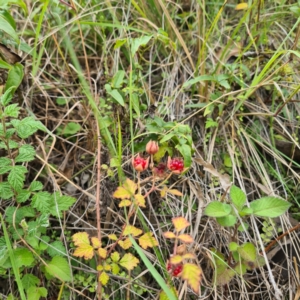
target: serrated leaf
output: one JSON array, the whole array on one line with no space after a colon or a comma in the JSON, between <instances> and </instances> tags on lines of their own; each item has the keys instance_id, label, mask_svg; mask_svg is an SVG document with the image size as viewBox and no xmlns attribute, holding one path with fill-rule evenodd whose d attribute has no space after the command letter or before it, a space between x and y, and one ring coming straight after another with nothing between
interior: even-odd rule
<instances>
[{"instance_id":1,"label":"serrated leaf","mask_svg":"<svg viewBox=\"0 0 300 300\"><path fill-rule=\"evenodd\" d=\"M47 252L51 257L60 256L64 256L66 255L66 251L65 247L61 241L55 241L51 243L50 243L48 247L47 248Z\"/></svg>"},{"instance_id":2,"label":"serrated leaf","mask_svg":"<svg viewBox=\"0 0 300 300\"><path fill-rule=\"evenodd\" d=\"M172 218L172 222L174 226L176 231L179 232L189 226L190 226L190 223L183 217L174 217L176 218Z\"/></svg>"},{"instance_id":3,"label":"serrated leaf","mask_svg":"<svg viewBox=\"0 0 300 300\"><path fill-rule=\"evenodd\" d=\"M232 187L230 189L230 196L232 200L233 204L234 204L238 211L242 209L246 202L246 195L241 189L234 185L232 185Z\"/></svg>"},{"instance_id":4,"label":"serrated leaf","mask_svg":"<svg viewBox=\"0 0 300 300\"><path fill-rule=\"evenodd\" d=\"M38 210L43 213L49 213L51 204L52 198L51 194L47 192L37 192L32 198L32 207L36 208Z\"/></svg>"},{"instance_id":5,"label":"serrated leaf","mask_svg":"<svg viewBox=\"0 0 300 300\"><path fill-rule=\"evenodd\" d=\"M264 197L257 200L252 201L250 204L250 208L254 209L253 210L253 214L260 217L268 217L273 218L278 217L285 213L289 208L291 204L279 198L278 198L270 196L268 197Z\"/></svg>"},{"instance_id":6,"label":"serrated leaf","mask_svg":"<svg viewBox=\"0 0 300 300\"><path fill-rule=\"evenodd\" d=\"M134 194L135 204L138 205L140 207L146 207L145 200L144 196L140 194L136 194L135 196Z\"/></svg>"},{"instance_id":7,"label":"serrated leaf","mask_svg":"<svg viewBox=\"0 0 300 300\"><path fill-rule=\"evenodd\" d=\"M0 198L1 198L5 200L12 198L14 195L14 193L12 189L11 188L10 184L7 182L0 182Z\"/></svg>"},{"instance_id":8,"label":"serrated leaf","mask_svg":"<svg viewBox=\"0 0 300 300\"><path fill-rule=\"evenodd\" d=\"M145 45L151 40L152 36L145 35L137 38L133 38L131 41L131 52L132 58L138 50L140 46L144 46Z\"/></svg>"},{"instance_id":9,"label":"serrated leaf","mask_svg":"<svg viewBox=\"0 0 300 300\"><path fill-rule=\"evenodd\" d=\"M242 217L244 216L253 214L253 209L249 207L244 207L239 211L239 215Z\"/></svg>"},{"instance_id":10,"label":"serrated leaf","mask_svg":"<svg viewBox=\"0 0 300 300\"><path fill-rule=\"evenodd\" d=\"M18 104L12 104L5 107L4 111L4 115L2 116L7 117L12 117L17 118L19 114L20 106L19 108Z\"/></svg>"},{"instance_id":11,"label":"serrated leaf","mask_svg":"<svg viewBox=\"0 0 300 300\"><path fill-rule=\"evenodd\" d=\"M60 256L56 256L47 264L45 268L48 273L53 276L63 281L67 281L67 282L72 280L69 263L68 262L66 259Z\"/></svg>"},{"instance_id":12,"label":"serrated leaf","mask_svg":"<svg viewBox=\"0 0 300 300\"><path fill-rule=\"evenodd\" d=\"M99 248L98 251L98 255L103 259L105 259L107 255L107 250L103 248Z\"/></svg>"},{"instance_id":13,"label":"serrated leaf","mask_svg":"<svg viewBox=\"0 0 300 300\"><path fill-rule=\"evenodd\" d=\"M178 236L178 239L185 243L190 244L188 243L193 243L194 241L194 239L188 234L182 234Z\"/></svg>"},{"instance_id":14,"label":"serrated leaf","mask_svg":"<svg viewBox=\"0 0 300 300\"><path fill-rule=\"evenodd\" d=\"M94 248L98 248L101 247L101 241L96 237L91 237L91 242Z\"/></svg>"},{"instance_id":15,"label":"serrated leaf","mask_svg":"<svg viewBox=\"0 0 300 300\"><path fill-rule=\"evenodd\" d=\"M120 268L118 264L114 263L111 264L112 270L112 274L117 275L119 274L120 270Z\"/></svg>"},{"instance_id":16,"label":"serrated leaf","mask_svg":"<svg viewBox=\"0 0 300 300\"><path fill-rule=\"evenodd\" d=\"M18 191L18 193L16 197L16 199L18 203L22 203L28 200L31 194L29 191L25 190L20 190L22 191Z\"/></svg>"},{"instance_id":17,"label":"serrated leaf","mask_svg":"<svg viewBox=\"0 0 300 300\"><path fill-rule=\"evenodd\" d=\"M125 199L121 201L118 206L121 208L122 207L127 207L131 205L132 203L130 200L126 199Z\"/></svg>"},{"instance_id":18,"label":"serrated leaf","mask_svg":"<svg viewBox=\"0 0 300 300\"><path fill-rule=\"evenodd\" d=\"M135 227L131 225L126 225L123 231L123 235L126 236L131 235L135 237L141 234L142 234L142 230Z\"/></svg>"},{"instance_id":19,"label":"serrated leaf","mask_svg":"<svg viewBox=\"0 0 300 300\"><path fill-rule=\"evenodd\" d=\"M114 252L110 255L110 259L111 258L113 262L118 262L120 258L120 254L119 253L115 251L116 252Z\"/></svg>"},{"instance_id":20,"label":"serrated leaf","mask_svg":"<svg viewBox=\"0 0 300 300\"><path fill-rule=\"evenodd\" d=\"M186 280L188 284L196 294L199 294L199 291L202 278L202 269L198 266L194 264L189 263L185 263L183 266L183 270L181 276L182 279Z\"/></svg>"},{"instance_id":21,"label":"serrated leaf","mask_svg":"<svg viewBox=\"0 0 300 300\"><path fill-rule=\"evenodd\" d=\"M42 130L45 131L45 127L40 121L36 121L33 117L27 117L20 120L15 119L11 120L11 124L13 125L16 130L19 137L23 139L27 138L33 134L38 130Z\"/></svg>"},{"instance_id":22,"label":"serrated leaf","mask_svg":"<svg viewBox=\"0 0 300 300\"><path fill-rule=\"evenodd\" d=\"M220 217L216 218L217 222L222 226L225 227L229 227L234 226L237 222L237 217L233 215L230 214L230 215L222 217Z\"/></svg>"},{"instance_id":23,"label":"serrated leaf","mask_svg":"<svg viewBox=\"0 0 300 300\"><path fill-rule=\"evenodd\" d=\"M233 269L225 268L223 270L223 267L220 271L218 268L215 272L215 278L218 285L222 285L228 284L235 275L235 271Z\"/></svg>"},{"instance_id":24,"label":"serrated leaf","mask_svg":"<svg viewBox=\"0 0 300 300\"><path fill-rule=\"evenodd\" d=\"M4 94L0 97L0 102L3 106L7 106L12 99L15 88L14 86L6 90Z\"/></svg>"},{"instance_id":25,"label":"serrated leaf","mask_svg":"<svg viewBox=\"0 0 300 300\"><path fill-rule=\"evenodd\" d=\"M131 180L127 178L123 185L120 188L119 186L115 192L114 191L113 197L121 199L129 199L134 195L137 188L137 185Z\"/></svg>"},{"instance_id":26,"label":"serrated leaf","mask_svg":"<svg viewBox=\"0 0 300 300\"><path fill-rule=\"evenodd\" d=\"M171 239L176 238L176 235L172 232L165 232L163 233L164 237Z\"/></svg>"},{"instance_id":27,"label":"serrated leaf","mask_svg":"<svg viewBox=\"0 0 300 300\"><path fill-rule=\"evenodd\" d=\"M72 239L75 245L78 246L81 244L86 244L90 245L89 236L86 232L79 232L75 234L72 237Z\"/></svg>"},{"instance_id":28,"label":"serrated leaf","mask_svg":"<svg viewBox=\"0 0 300 300\"><path fill-rule=\"evenodd\" d=\"M22 278L22 283L25 290L26 290L33 286L38 286L40 283L40 279L32 274L25 274Z\"/></svg>"},{"instance_id":29,"label":"serrated leaf","mask_svg":"<svg viewBox=\"0 0 300 300\"><path fill-rule=\"evenodd\" d=\"M255 262L257 258L257 252L255 247L252 243L248 242L239 247L237 250L240 255L245 261L250 262Z\"/></svg>"},{"instance_id":30,"label":"serrated leaf","mask_svg":"<svg viewBox=\"0 0 300 300\"><path fill-rule=\"evenodd\" d=\"M34 148L31 145L25 144L19 148L19 153L15 159L15 162L27 162L32 161L35 157L36 152L35 152Z\"/></svg>"},{"instance_id":31,"label":"serrated leaf","mask_svg":"<svg viewBox=\"0 0 300 300\"><path fill-rule=\"evenodd\" d=\"M153 233L151 232L147 232L139 238L139 244L143 249L152 248L156 246L158 246L158 241L153 237Z\"/></svg>"},{"instance_id":32,"label":"serrated leaf","mask_svg":"<svg viewBox=\"0 0 300 300\"><path fill-rule=\"evenodd\" d=\"M17 248L13 250L14 256L14 262L17 268L23 267L28 267L32 265L34 261L33 253L26 248Z\"/></svg>"},{"instance_id":33,"label":"serrated leaf","mask_svg":"<svg viewBox=\"0 0 300 300\"><path fill-rule=\"evenodd\" d=\"M173 255L175 256L171 256L170 259L170 263L174 265L180 264L183 260L183 257L180 255Z\"/></svg>"},{"instance_id":34,"label":"serrated leaf","mask_svg":"<svg viewBox=\"0 0 300 300\"><path fill-rule=\"evenodd\" d=\"M223 217L229 215L231 211L231 206L225 203L224 203L217 201L211 201L207 206L204 212L207 216L212 217Z\"/></svg>"},{"instance_id":35,"label":"serrated leaf","mask_svg":"<svg viewBox=\"0 0 300 300\"><path fill-rule=\"evenodd\" d=\"M76 201L77 200L73 197L65 195L60 195L60 193L59 192L55 192L51 198L50 207L50 212L53 216L57 216L58 217L61 212L64 211L68 210Z\"/></svg>"},{"instance_id":36,"label":"serrated leaf","mask_svg":"<svg viewBox=\"0 0 300 300\"><path fill-rule=\"evenodd\" d=\"M29 190L30 192L37 191L41 190L43 188L43 184L41 182L37 181L33 181L30 185Z\"/></svg>"},{"instance_id":37,"label":"serrated leaf","mask_svg":"<svg viewBox=\"0 0 300 300\"><path fill-rule=\"evenodd\" d=\"M138 264L139 262L139 260L134 256L130 253L128 253L124 255L119 262L120 265L125 268L129 271L133 270Z\"/></svg>"},{"instance_id":38,"label":"serrated leaf","mask_svg":"<svg viewBox=\"0 0 300 300\"><path fill-rule=\"evenodd\" d=\"M109 277L107 273L106 272L102 272L99 277L99 283L100 281L102 285L105 286L108 282L109 281Z\"/></svg>"},{"instance_id":39,"label":"serrated leaf","mask_svg":"<svg viewBox=\"0 0 300 300\"><path fill-rule=\"evenodd\" d=\"M114 234L109 234L108 237L109 239L117 241L116 240L118 239L116 235Z\"/></svg>"},{"instance_id":40,"label":"serrated leaf","mask_svg":"<svg viewBox=\"0 0 300 300\"><path fill-rule=\"evenodd\" d=\"M27 298L27 300L40 300L41 297L46 298L48 293L47 289L43 287L39 287L31 286L30 288L26 290Z\"/></svg>"},{"instance_id":41,"label":"serrated leaf","mask_svg":"<svg viewBox=\"0 0 300 300\"><path fill-rule=\"evenodd\" d=\"M132 243L129 238L126 238L126 239L122 241L123 240L118 241L119 246L125 250L129 249L130 247L131 249Z\"/></svg>"},{"instance_id":42,"label":"serrated leaf","mask_svg":"<svg viewBox=\"0 0 300 300\"><path fill-rule=\"evenodd\" d=\"M76 257L82 257L87 260L91 259L92 258L94 254L94 250L92 246L88 244L79 244L75 250L73 254Z\"/></svg>"},{"instance_id":43,"label":"serrated leaf","mask_svg":"<svg viewBox=\"0 0 300 300\"><path fill-rule=\"evenodd\" d=\"M16 190L20 190L23 187L25 179L25 175L27 172L27 171L26 167L22 166L12 166L10 172L8 176L8 181L11 186Z\"/></svg>"}]
</instances>

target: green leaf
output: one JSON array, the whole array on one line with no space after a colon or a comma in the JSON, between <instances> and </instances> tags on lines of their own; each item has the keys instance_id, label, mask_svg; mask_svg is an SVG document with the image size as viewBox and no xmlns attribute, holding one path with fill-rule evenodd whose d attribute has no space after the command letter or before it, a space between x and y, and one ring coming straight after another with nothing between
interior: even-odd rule
<instances>
[{"instance_id":1,"label":"green leaf","mask_svg":"<svg viewBox=\"0 0 300 300\"><path fill-rule=\"evenodd\" d=\"M121 70L117 71L112 80L112 83L111 84L113 88L121 88L121 86L122 86L125 74L125 71L124 70Z\"/></svg>"},{"instance_id":2,"label":"green leaf","mask_svg":"<svg viewBox=\"0 0 300 300\"><path fill-rule=\"evenodd\" d=\"M48 273L53 276L63 281L71 281L72 279L70 269L70 267L67 260L64 258L60 256L56 256L49 262L45 268L47 272Z\"/></svg>"},{"instance_id":3,"label":"green leaf","mask_svg":"<svg viewBox=\"0 0 300 300\"><path fill-rule=\"evenodd\" d=\"M33 286L38 286L40 283L40 279L32 274L25 274L22 278L22 283L25 290L26 290Z\"/></svg>"},{"instance_id":4,"label":"green leaf","mask_svg":"<svg viewBox=\"0 0 300 300\"><path fill-rule=\"evenodd\" d=\"M245 204L246 202L246 196L244 192L239 188L237 186L233 185L230 190L230 196L232 200L233 204L234 204L238 211L240 211Z\"/></svg>"},{"instance_id":5,"label":"green leaf","mask_svg":"<svg viewBox=\"0 0 300 300\"><path fill-rule=\"evenodd\" d=\"M13 87L16 89L18 88L22 81L24 74L23 70L24 68L23 64L17 63L9 70L7 79L5 87L5 91Z\"/></svg>"},{"instance_id":6,"label":"green leaf","mask_svg":"<svg viewBox=\"0 0 300 300\"><path fill-rule=\"evenodd\" d=\"M195 77L195 78L188 81L183 84L182 87L185 88L191 85L193 85L199 82L204 81L214 81L214 77L210 75L200 75L202 76Z\"/></svg>"},{"instance_id":7,"label":"green leaf","mask_svg":"<svg viewBox=\"0 0 300 300\"><path fill-rule=\"evenodd\" d=\"M51 243L50 243L47 249L47 253L52 257L59 256L66 256L66 251L65 247L61 241L55 241Z\"/></svg>"},{"instance_id":8,"label":"green leaf","mask_svg":"<svg viewBox=\"0 0 300 300\"><path fill-rule=\"evenodd\" d=\"M19 268L23 266L27 266L27 267L31 266L34 261L33 253L26 248L17 248L13 250L14 252L15 262L17 267Z\"/></svg>"},{"instance_id":9,"label":"green leaf","mask_svg":"<svg viewBox=\"0 0 300 300\"><path fill-rule=\"evenodd\" d=\"M222 217L216 218L217 221L221 226L228 227L234 226L236 224L237 220L236 216L230 214L230 215Z\"/></svg>"},{"instance_id":10,"label":"green leaf","mask_svg":"<svg viewBox=\"0 0 300 300\"><path fill-rule=\"evenodd\" d=\"M15 158L15 162L28 162L33 160L35 156L36 153L34 148L31 145L25 144L19 148L19 153L17 157Z\"/></svg>"},{"instance_id":11,"label":"green leaf","mask_svg":"<svg viewBox=\"0 0 300 300\"><path fill-rule=\"evenodd\" d=\"M257 256L257 252L255 246L251 243L248 242L239 247L237 250L240 255L245 261L250 262L256 262Z\"/></svg>"},{"instance_id":12,"label":"green leaf","mask_svg":"<svg viewBox=\"0 0 300 300\"><path fill-rule=\"evenodd\" d=\"M6 33L11 37L17 42L19 42L19 39L17 34L13 27L10 24L3 16L4 15L0 15L0 30L4 31Z\"/></svg>"},{"instance_id":13,"label":"green leaf","mask_svg":"<svg viewBox=\"0 0 300 300\"><path fill-rule=\"evenodd\" d=\"M48 213L50 212L50 208L52 201L52 196L50 193L46 192L37 192L32 198L32 207L43 213Z\"/></svg>"},{"instance_id":14,"label":"green leaf","mask_svg":"<svg viewBox=\"0 0 300 300\"><path fill-rule=\"evenodd\" d=\"M280 216L286 212L289 208L291 204L279 198L278 198L270 196L268 197L264 197L257 200L252 201L250 204L250 208L254 209L253 210L253 214L260 217L267 217L274 218Z\"/></svg>"},{"instance_id":15,"label":"green leaf","mask_svg":"<svg viewBox=\"0 0 300 300\"><path fill-rule=\"evenodd\" d=\"M12 167L8 176L8 181L12 187L16 190L20 190L23 187L25 179L25 175L27 172L27 171L26 167L22 166L12 166Z\"/></svg>"},{"instance_id":16,"label":"green leaf","mask_svg":"<svg viewBox=\"0 0 300 300\"><path fill-rule=\"evenodd\" d=\"M22 220L23 218L28 217L35 217L36 215L36 211L31 207L22 207L18 209L16 208L18 207L10 206L5 210L6 221L11 224L16 223L14 224L19 224Z\"/></svg>"},{"instance_id":17,"label":"green leaf","mask_svg":"<svg viewBox=\"0 0 300 300\"><path fill-rule=\"evenodd\" d=\"M0 160L0 175L7 173L11 169L12 165L11 161L10 159L5 157L1 157Z\"/></svg>"},{"instance_id":18,"label":"green leaf","mask_svg":"<svg viewBox=\"0 0 300 300\"><path fill-rule=\"evenodd\" d=\"M4 111L4 115L2 116L7 117L13 117L17 118L19 113L20 107L19 108L18 104L12 104L5 107Z\"/></svg>"},{"instance_id":19,"label":"green leaf","mask_svg":"<svg viewBox=\"0 0 300 300\"><path fill-rule=\"evenodd\" d=\"M125 105L124 100L122 96L119 91L115 89L111 89L111 86L108 84L105 85L106 92L122 106L124 106Z\"/></svg>"},{"instance_id":20,"label":"green leaf","mask_svg":"<svg viewBox=\"0 0 300 300\"><path fill-rule=\"evenodd\" d=\"M30 186L29 189L30 192L37 191L41 190L43 188L43 184L41 182L37 181L33 181Z\"/></svg>"},{"instance_id":21,"label":"green leaf","mask_svg":"<svg viewBox=\"0 0 300 300\"><path fill-rule=\"evenodd\" d=\"M48 293L47 289L43 287L39 287L31 286L27 291L26 289L27 299L28 300L40 300L41 297L46 298Z\"/></svg>"},{"instance_id":22,"label":"green leaf","mask_svg":"<svg viewBox=\"0 0 300 300\"><path fill-rule=\"evenodd\" d=\"M66 211L67 210L74 204L76 200L74 197L63 195L62 197L59 192L57 192L53 194L51 201L50 209L50 213L54 216L59 216L62 211Z\"/></svg>"},{"instance_id":23,"label":"green leaf","mask_svg":"<svg viewBox=\"0 0 300 300\"><path fill-rule=\"evenodd\" d=\"M191 148L190 146L186 144L181 144L183 145L177 145L175 148L180 152L184 159L184 166L185 168L189 168L191 166L192 160L191 152Z\"/></svg>"},{"instance_id":24,"label":"green leaf","mask_svg":"<svg viewBox=\"0 0 300 300\"><path fill-rule=\"evenodd\" d=\"M31 194L30 191L25 190L22 190L18 191L18 193L16 199L18 203L22 203L28 200Z\"/></svg>"},{"instance_id":25,"label":"green leaf","mask_svg":"<svg viewBox=\"0 0 300 300\"><path fill-rule=\"evenodd\" d=\"M8 89L7 89L4 94L0 97L0 102L3 106L7 106L12 99L15 88L16 87L12 87Z\"/></svg>"},{"instance_id":26,"label":"green leaf","mask_svg":"<svg viewBox=\"0 0 300 300\"><path fill-rule=\"evenodd\" d=\"M212 201L214 202L210 202L207 206L204 213L210 217L223 217L229 215L231 211L231 206L225 203L222 203L218 201Z\"/></svg>"},{"instance_id":27,"label":"green leaf","mask_svg":"<svg viewBox=\"0 0 300 300\"><path fill-rule=\"evenodd\" d=\"M142 46L146 45L151 39L152 38L152 34L151 36L144 35L146 36L144 36L137 38L132 39L131 50L131 52L132 58L138 50L139 47Z\"/></svg>"},{"instance_id":28,"label":"green leaf","mask_svg":"<svg viewBox=\"0 0 300 300\"><path fill-rule=\"evenodd\" d=\"M1 59L0 60L0 68L2 69L6 69L10 70L12 67L10 64Z\"/></svg>"},{"instance_id":29,"label":"green leaf","mask_svg":"<svg viewBox=\"0 0 300 300\"><path fill-rule=\"evenodd\" d=\"M6 150L10 149L14 149L19 148L19 144L15 141L13 140L9 140L8 142L8 146L7 148L7 144L3 142L0 142L0 148L6 149Z\"/></svg>"},{"instance_id":30,"label":"green leaf","mask_svg":"<svg viewBox=\"0 0 300 300\"><path fill-rule=\"evenodd\" d=\"M15 120L11 120L11 124L13 125L16 130L19 137L23 139L27 138L33 134L38 130L41 130L46 131L45 127L40 121L36 121L33 117L26 117L25 119L19 120L13 119Z\"/></svg>"},{"instance_id":31,"label":"green leaf","mask_svg":"<svg viewBox=\"0 0 300 300\"><path fill-rule=\"evenodd\" d=\"M240 210L242 211L239 211L239 215L242 217L248 215L252 215L253 213L253 209L249 207L244 207Z\"/></svg>"},{"instance_id":32,"label":"green leaf","mask_svg":"<svg viewBox=\"0 0 300 300\"><path fill-rule=\"evenodd\" d=\"M229 245L229 249L231 252L236 251L237 251L237 250L239 246L236 242L230 242Z\"/></svg>"},{"instance_id":33,"label":"green leaf","mask_svg":"<svg viewBox=\"0 0 300 300\"><path fill-rule=\"evenodd\" d=\"M63 129L61 133L62 135L67 136L73 135L77 133L81 130L81 128L80 124L72 122L69 122Z\"/></svg>"},{"instance_id":34,"label":"green leaf","mask_svg":"<svg viewBox=\"0 0 300 300\"><path fill-rule=\"evenodd\" d=\"M9 183L7 182L0 182L0 198L4 199L5 200L12 198L14 195L14 193Z\"/></svg>"},{"instance_id":35,"label":"green leaf","mask_svg":"<svg viewBox=\"0 0 300 300\"><path fill-rule=\"evenodd\" d=\"M176 133L172 132L170 133L169 133L165 135L164 136L160 141L160 143L163 143L169 140L175 136L175 134Z\"/></svg>"},{"instance_id":36,"label":"green leaf","mask_svg":"<svg viewBox=\"0 0 300 300\"><path fill-rule=\"evenodd\" d=\"M138 116L139 118L140 114L139 97L136 93L132 93L132 97L131 98L132 102L132 106L135 112Z\"/></svg>"}]
</instances>

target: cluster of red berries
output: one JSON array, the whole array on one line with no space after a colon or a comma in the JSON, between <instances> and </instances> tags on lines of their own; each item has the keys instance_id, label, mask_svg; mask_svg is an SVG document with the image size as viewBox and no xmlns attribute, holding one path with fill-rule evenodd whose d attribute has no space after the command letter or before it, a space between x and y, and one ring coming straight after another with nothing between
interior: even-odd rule
<instances>
[{"instance_id":1,"label":"cluster of red berries","mask_svg":"<svg viewBox=\"0 0 300 300\"><path fill-rule=\"evenodd\" d=\"M182 158L174 158L168 157L168 161L167 164L161 163L156 167L153 168L154 174L162 178L165 174L165 171L167 167L171 172L175 174L179 174L183 172L184 170L184 163ZM134 158L133 156L132 163L133 167L136 171L141 172L147 169L149 165L149 161L150 157L146 158L141 157L138 153ZM150 168L152 168L153 166L153 161L152 156L158 152L159 148L158 143L154 141L151 140L147 143L146 148L146 152L151 155L151 161ZM151 166L152 163L152 167Z\"/></svg>"},{"instance_id":2,"label":"cluster of red berries","mask_svg":"<svg viewBox=\"0 0 300 300\"><path fill-rule=\"evenodd\" d=\"M181 263L182 264L172 265L169 261L167 264L167 270L172 276L176 277L180 276L181 273L183 269L183 264Z\"/></svg>"}]
</instances>

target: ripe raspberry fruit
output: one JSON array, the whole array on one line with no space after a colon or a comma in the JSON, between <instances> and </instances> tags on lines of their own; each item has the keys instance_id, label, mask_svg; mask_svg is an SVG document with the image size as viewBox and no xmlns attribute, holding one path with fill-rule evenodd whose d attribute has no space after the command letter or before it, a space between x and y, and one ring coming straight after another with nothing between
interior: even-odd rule
<instances>
[{"instance_id":1,"label":"ripe raspberry fruit","mask_svg":"<svg viewBox=\"0 0 300 300\"><path fill-rule=\"evenodd\" d=\"M165 176L165 172L167 167L166 164L162 163L160 163L155 167L153 169L153 173L157 176L163 178Z\"/></svg>"},{"instance_id":2,"label":"ripe raspberry fruit","mask_svg":"<svg viewBox=\"0 0 300 300\"><path fill-rule=\"evenodd\" d=\"M132 163L133 167L136 171L141 172L147 169L149 164L149 157L146 159L142 158L139 154L137 156L132 159Z\"/></svg>"},{"instance_id":3,"label":"ripe raspberry fruit","mask_svg":"<svg viewBox=\"0 0 300 300\"><path fill-rule=\"evenodd\" d=\"M168 157L168 159L167 166L169 170L176 174L179 174L183 172L184 168L184 163L182 159L183 158L174 158Z\"/></svg>"},{"instance_id":4,"label":"ripe raspberry fruit","mask_svg":"<svg viewBox=\"0 0 300 300\"><path fill-rule=\"evenodd\" d=\"M173 271L172 275L175 277L176 277L181 273L183 269L183 265L181 264L177 266L176 266L174 270Z\"/></svg>"}]
</instances>

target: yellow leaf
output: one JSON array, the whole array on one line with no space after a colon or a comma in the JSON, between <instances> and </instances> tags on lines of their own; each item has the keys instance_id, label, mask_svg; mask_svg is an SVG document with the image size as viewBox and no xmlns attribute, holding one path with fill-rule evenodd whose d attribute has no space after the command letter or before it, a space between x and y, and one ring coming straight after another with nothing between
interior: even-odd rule
<instances>
[{"instance_id":1,"label":"yellow leaf","mask_svg":"<svg viewBox=\"0 0 300 300\"><path fill-rule=\"evenodd\" d=\"M176 235L172 232L167 231L169 232L164 232L163 235L167 238L172 239L176 237Z\"/></svg>"},{"instance_id":2,"label":"yellow leaf","mask_svg":"<svg viewBox=\"0 0 300 300\"><path fill-rule=\"evenodd\" d=\"M196 259L196 258L195 254L191 253L185 253L187 254L182 255L183 259Z\"/></svg>"},{"instance_id":3,"label":"yellow leaf","mask_svg":"<svg viewBox=\"0 0 300 300\"><path fill-rule=\"evenodd\" d=\"M126 207L130 206L132 202L130 200L126 199L124 200L123 200L119 203L119 207Z\"/></svg>"},{"instance_id":4,"label":"yellow leaf","mask_svg":"<svg viewBox=\"0 0 300 300\"><path fill-rule=\"evenodd\" d=\"M96 269L98 270L96 271L103 271L104 267L102 265L98 265Z\"/></svg>"},{"instance_id":5,"label":"yellow leaf","mask_svg":"<svg viewBox=\"0 0 300 300\"><path fill-rule=\"evenodd\" d=\"M118 264L114 263L111 264L112 268L112 273L115 275L119 274L120 270L120 266L119 268Z\"/></svg>"},{"instance_id":6,"label":"yellow leaf","mask_svg":"<svg viewBox=\"0 0 300 300\"><path fill-rule=\"evenodd\" d=\"M153 237L153 233L151 232L147 232L149 233L146 233L139 238L139 242L140 246L144 249L147 249L149 247L151 248L155 246L158 246L158 244L157 240Z\"/></svg>"},{"instance_id":7,"label":"yellow leaf","mask_svg":"<svg viewBox=\"0 0 300 300\"><path fill-rule=\"evenodd\" d=\"M91 240L92 244L94 248L99 248L101 245L101 243L97 237L92 237Z\"/></svg>"},{"instance_id":8,"label":"yellow leaf","mask_svg":"<svg viewBox=\"0 0 300 300\"><path fill-rule=\"evenodd\" d=\"M139 262L139 260L130 253L126 253L122 258L119 263L120 265L130 271L134 269L137 265Z\"/></svg>"},{"instance_id":9,"label":"yellow leaf","mask_svg":"<svg viewBox=\"0 0 300 300\"><path fill-rule=\"evenodd\" d=\"M193 236L191 236L188 234L182 234L178 236L178 240L179 239L183 242L188 244L193 242L194 241L192 237Z\"/></svg>"},{"instance_id":10,"label":"yellow leaf","mask_svg":"<svg viewBox=\"0 0 300 300\"><path fill-rule=\"evenodd\" d=\"M90 245L89 236L86 232L81 232L74 234L72 237L72 239L75 245L77 246L81 244L86 244Z\"/></svg>"},{"instance_id":11,"label":"yellow leaf","mask_svg":"<svg viewBox=\"0 0 300 300\"><path fill-rule=\"evenodd\" d=\"M137 185L131 180L127 178L122 186L117 188L118 189L114 192L113 197L122 199L131 198L131 196L133 196L137 188Z\"/></svg>"},{"instance_id":12,"label":"yellow leaf","mask_svg":"<svg viewBox=\"0 0 300 300\"><path fill-rule=\"evenodd\" d=\"M108 235L108 238L112 240L117 240L118 239L116 235L115 234L112 234Z\"/></svg>"},{"instance_id":13,"label":"yellow leaf","mask_svg":"<svg viewBox=\"0 0 300 300\"><path fill-rule=\"evenodd\" d=\"M201 282L202 278L202 269L198 266L194 264L189 263L185 263L183 266L183 270L181 275L182 279L186 280L187 282L195 293L198 294L199 292Z\"/></svg>"},{"instance_id":14,"label":"yellow leaf","mask_svg":"<svg viewBox=\"0 0 300 300\"><path fill-rule=\"evenodd\" d=\"M160 192L161 197L164 198L166 195L166 191L167 193L168 189L166 186L163 186L162 190Z\"/></svg>"},{"instance_id":15,"label":"yellow leaf","mask_svg":"<svg viewBox=\"0 0 300 300\"><path fill-rule=\"evenodd\" d=\"M171 257L170 260L171 264L175 265L180 263L184 260L183 259L181 255L175 255Z\"/></svg>"},{"instance_id":16,"label":"yellow leaf","mask_svg":"<svg viewBox=\"0 0 300 300\"><path fill-rule=\"evenodd\" d=\"M111 271L112 267L111 269L111 265L107 264L104 266L104 270L107 271Z\"/></svg>"},{"instance_id":17,"label":"yellow leaf","mask_svg":"<svg viewBox=\"0 0 300 300\"><path fill-rule=\"evenodd\" d=\"M240 3L236 5L235 10L244 10L248 8L248 4L243 2L244 3Z\"/></svg>"},{"instance_id":18,"label":"yellow leaf","mask_svg":"<svg viewBox=\"0 0 300 300\"><path fill-rule=\"evenodd\" d=\"M190 225L190 223L183 217L176 217L172 219L172 222L177 232L178 232L184 229Z\"/></svg>"},{"instance_id":19,"label":"yellow leaf","mask_svg":"<svg viewBox=\"0 0 300 300\"><path fill-rule=\"evenodd\" d=\"M135 227L131 225L126 225L124 229L123 234L125 236L129 235L133 235L135 237L141 234L142 234L142 230Z\"/></svg>"},{"instance_id":20,"label":"yellow leaf","mask_svg":"<svg viewBox=\"0 0 300 300\"><path fill-rule=\"evenodd\" d=\"M135 201L136 205L138 205L140 207L146 207L145 203L145 199L143 195L139 194L137 194L134 196L136 203Z\"/></svg>"},{"instance_id":21,"label":"yellow leaf","mask_svg":"<svg viewBox=\"0 0 300 300\"><path fill-rule=\"evenodd\" d=\"M129 249L132 245L132 243L129 238L127 238L123 241L120 240L118 243L120 246L121 247L125 250Z\"/></svg>"},{"instance_id":22,"label":"yellow leaf","mask_svg":"<svg viewBox=\"0 0 300 300\"><path fill-rule=\"evenodd\" d=\"M109 276L106 274L108 273L102 272L99 277L99 283L100 281L103 286L104 286L108 283L109 279Z\"/></svg>"},{"instance_id":23,"label":"yellow leaf","mask_svg":"<svg viewBox=\"0 0 300 300\"><path fill-rule=\"evenodd\" d=\"M110 256L113 262L118 262L120 258L120 254L119 253L115 251L116 252L113 252Z\"/></svg>"},{"instance_id":24,"label":"yellow leaf","mask_svg":"<svg viewBox=\"0 0 300 300\"><path fill-rule=\"evenodd\" d=\"M183 196L183 194L179 191L175 189L170 189L168 190L167 191L167 192L172 194L176 196Z\"/></svg>"},{"instance_id":25,"label":"yellow leaf","mask_svg":"<svg viewBox=\"0 0 300 300\"><path fill-rule=\"evenodd\" d=\"M107 250L103 248L99 248L98 250L98 254L101 258L105 259L107 254Z\"/></svg>"},{"instance_id":26,"label":"yellow leaf","mask_svg":"<svg viewBox=\"0 0 300 300\"><path fill-rule=\"evenodd\" d=\"M84 244L79 244L75 250L73 254L76 257L82 257L86 259L90 259L92 258L94 254L94 250L92 246L88 244L86 244L82 243Z\"/></svg>"}]
</instances>

